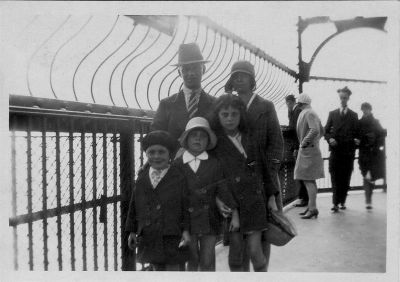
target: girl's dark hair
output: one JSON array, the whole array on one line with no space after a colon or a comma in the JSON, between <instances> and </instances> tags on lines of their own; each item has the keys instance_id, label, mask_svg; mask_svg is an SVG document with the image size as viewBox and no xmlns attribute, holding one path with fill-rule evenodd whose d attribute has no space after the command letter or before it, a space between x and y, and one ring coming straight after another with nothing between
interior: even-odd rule
<instances>
[{"instance_id":1,"label":"girl's dark hair","mask_svg":"<svg viewBox=\"0 0 400 282\"><path fill-rule=\"evenodd\" d=\"M247 120L246 106L242 100L238 96L231 94L222 95L214 102L213 107L211 121L211 126L214 131L218 134L220 134L224 131L222 126L220 123L218 114L222 109L226 109L230 106L235 109L239 110L240 114L240 120L238 128L241 133L245 133L248 131L249 127Z\"/></svg>"}]
</instances>

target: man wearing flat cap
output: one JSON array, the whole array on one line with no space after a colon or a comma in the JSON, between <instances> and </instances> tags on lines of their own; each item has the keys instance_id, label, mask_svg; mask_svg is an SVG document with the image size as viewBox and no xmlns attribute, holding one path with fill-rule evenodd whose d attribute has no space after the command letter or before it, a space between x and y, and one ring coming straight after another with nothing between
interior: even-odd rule
<instances>
[{"instance_id":1,"label":"man wearing flat cap","mask_svg":"<svg viewBox=\"0 0 400 282\"><path fill-rule=\"evenodd\" d=\"M173 66L178 67L178 71L183 80L183 87L181 91L171 96L161 100L151 126L151 130L163 130L168 131L177 140L184 131L186 124L191 118L199 116L203 118L207 116L215 99L204 91L201 86L202 77L205 71L205 63L210 62L203 59L200 49L196 43L189 43L187 44L181 44L178 51L178 63Z\"/></svg>"},{"instance_id":2,"label":"man wearing flat cap","mask_svg":"<svg viewBox=\"0 0 400 282\"><path fill-rule=\"evenodd\" d=\"M328 142L330 151L329 166L329 170L331 175L331 179L333 192L333 206L331 210L334 212L338 212L340 204L340 209L345 210L346 206L345 204L350 184L351 175L352 173L356 147L359 143L358 134L358 115L347 106L349 98L352 93L348 86L337 90L341 104L340 108L330 111L325 129L325 138Z\"/></svg>"}]
</instances>

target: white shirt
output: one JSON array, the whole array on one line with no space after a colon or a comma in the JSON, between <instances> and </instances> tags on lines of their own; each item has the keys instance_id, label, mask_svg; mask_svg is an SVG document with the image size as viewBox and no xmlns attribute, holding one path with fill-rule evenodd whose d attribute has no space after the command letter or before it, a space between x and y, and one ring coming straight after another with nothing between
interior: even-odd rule
<instances>
[{"instance_id":1,"label":"white shirt","mask_svg":"<svg viewBox=\"0 0 400 282\"><path fill-rule=\"evenodd\" d=\"M247 158L247 155L241 142L241 135L239 132L234 136L227 135L228 137L239 151L239 152Z\"/></svg>"},{"instance_id":2,"label":"white shirt","mask_svg":"<svg viewBox=\"0 0 400 282\"><path fill-rule=\"evenodd\" d=\"M164 176L165 176L169 169L169 165L168 167L162 170L157 170L151 167L150 166L149 172L149 176L151 183L154 189L155 188L156 188L158 184ZM161 171L158 179L154 179L152 176L152 173L155 171Z\"/></svg>"},{"instance_id":3,"label":"white shirt","mask_svg":"<svg viewBox=\"0 0 400 282\"><path fill-rule=\"evenodd\" d=\"M345 115L347 112L348 108L346 107L342 108L344 107L340 107L340 114L344 113Z\"/></svg>"},{"instance_id":4,"label":"white shirt","mask_svg":"<svg viewBox=\"0 0 400 282\"><path fill-rule=\"evenodd\" d=\"M201 88L194 90L187 88L184 84L182 89L184 94L186 106L188 108L191 95L192 95L193 91L196 93L198 100L202 89L203 88Z\"/></svg>"},{"instance_id":5,"label":"white shirt","mask_svg":"<svg viewBox=\"0 0 400 282\"><path fill-rule=\"evenodd\" d=\"M258 94L254 93L253 94L248 103L247 102L246 110L248 111L253 101L257 95Z\"/></svg>"},{"instance_id":6,"label":"white shirt","mask_svg":"<svg viewBox=\"0 0 400 282\"><path fill-rule=\"evenodd\" d=\"M188 163L192 170L196 173L200 165L201 160L207 160L208 158L208 153L205 151L199 155L197 156L192 155L190 152L186 151L183 154L182 159L183 157L183 162L184 164Z\"/></svg>"}]
</instances>

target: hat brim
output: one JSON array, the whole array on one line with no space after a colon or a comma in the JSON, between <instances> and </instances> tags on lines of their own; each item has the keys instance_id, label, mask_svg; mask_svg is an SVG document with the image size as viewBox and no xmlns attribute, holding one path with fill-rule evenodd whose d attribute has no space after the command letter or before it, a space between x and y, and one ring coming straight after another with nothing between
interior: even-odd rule
<instances>
[{"instance_id":1,"label":"hat brim","mask_svg":"<svg viewBox=\"0 0 400 282\"><path fill-rule=\"evenodd\" d=\"M195 127L194 127L184 131L181 136L178 140L180 143L182 147L186 148L187 147L186 143L187 144L186 140L189 133L193 130L197 129L201 129L205 130L208 134L209 138L209 143L206 149L207 150L209 150L214 149L217 143L217 138L213 131L210 128L202 126L197 126Z\"/></svg>"},{"instance_id":2,"label":"hat brim","mask_svg":"<svg viewBox=\"0 0 400 282\"><path fill-rule=\"evenodd\" d=\"M209 60L193 60L195 61L191 61L183 62L171 65L172 66L179 66L191 64L196 63L207 63L211 61Z\"/></svg>"}]
</instances>

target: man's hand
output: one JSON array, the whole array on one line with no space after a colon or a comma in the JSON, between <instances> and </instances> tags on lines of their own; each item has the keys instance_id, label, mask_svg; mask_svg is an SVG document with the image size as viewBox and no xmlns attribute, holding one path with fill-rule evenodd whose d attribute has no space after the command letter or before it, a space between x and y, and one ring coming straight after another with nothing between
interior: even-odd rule
<instances>
[{"instance_id":1,"label":"man's hand","mask_svg":"<svg viewBox=\"0 0 400 282\"><path fill-rule=\"evenodd\" d=\"M135 250L137 242L136 234L133 232L132 231L129 235L128 240L128 246L131 250Z\"/></svg>"},{"instance_id":2,"label":"man's hand","mask_svg":"<svg viewBox=\"0 0 400 282\"><path fill-rule=\"evenodd\" d=\"M329 140L329 144L333 147L337 146L337 142L334 138L330 138Z\"/></svg>"},{"instance_id":3,"label":"man's hand","mask_svg":"<svg viewBox=\"0 0 400 282\"><path fill-rule=\"evenodd\" d=\"M224 203L217 197L216 198L216 204L220 212L224 218L228 217L232 212L232 210Z\"/></svg>"}]
</instances>

